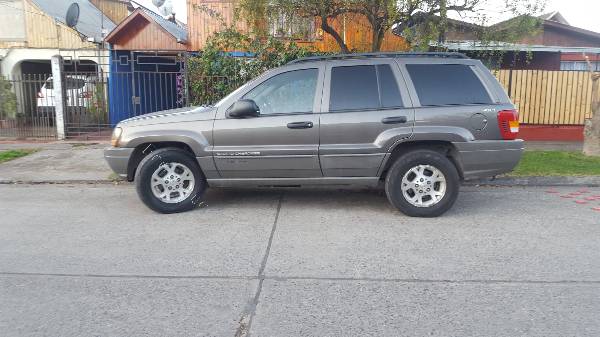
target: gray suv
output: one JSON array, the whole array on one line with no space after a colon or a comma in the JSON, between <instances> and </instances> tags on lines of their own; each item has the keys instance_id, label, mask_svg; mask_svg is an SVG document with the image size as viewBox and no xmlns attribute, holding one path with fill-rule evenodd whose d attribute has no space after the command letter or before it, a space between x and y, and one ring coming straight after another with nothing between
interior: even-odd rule
<instances>
[{"instance_id":1,"label":"gray suv","mask_svg":"<svg viewBox=\"0 0 600 337\"><path fill-rule=\"evenodd\" d=\"M519 162L523 149L523 141L516 139L519 125L515 107L490 71L480 62L455 53L375 53L304 58L267 72L237 89L213 106L178 109L139 116L118 123L113 134L112 147L105 150L105 158L115 172L131 181L135 180L139 196L148 207L163 214L191 210L200 202L207 187L252 186L362 185L376 186L383 182L390 203L406 215L424 217L439 216L450 208L457 198L461 180L493 176L511 171Z\"/></svg>"}]
</instances>

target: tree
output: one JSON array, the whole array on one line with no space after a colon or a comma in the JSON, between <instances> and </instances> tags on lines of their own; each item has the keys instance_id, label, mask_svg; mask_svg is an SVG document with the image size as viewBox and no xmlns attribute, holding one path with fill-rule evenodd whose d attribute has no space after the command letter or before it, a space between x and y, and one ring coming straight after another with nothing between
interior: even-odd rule
<instances>
[{"instance_id":1,"label":"tree","mask_svg":"<svg viewBox=\"0 0 600 337\"><path fill-rule=\"evenodd\" d=\"M359 15L365 18L372 33L371 51L375 52L380 50L386 32L392 29L396 32L400 32L416 48L429 48L429 41L436 40L442 43L445 38L446 22L448 14L453 13L462 16L477 16L479 10L485 7L490 0L306 0L240 0L240 9L250 24L270 19L274 16L284 15L291 18L298 17L318 19L319 24L324 33L331 35L338 44L342 52L349 52L349 48L343 38L343 33L331 23L336 19L345 14ZM507 39L515 34L509 32L526 33L532 29L533 14L538 13L543 7L545 0L500 0L505 2L505 10L515 16L529 19L515 20L501 29L486 30L482 25L481 38L503 37L503 42L514 42ZM477 18L483 23L488 19L484 15Z\"/></svg>"},{"instance_id":2,"label":"tree","mask_svg":"<svg viewBox=\"0 0 600 337\"><path fill-rule=\"evenodd\" d=\"M599 93L600 85L600 73L595 72L587 56L586 57L589 71L592 82L592 114L591 118L586 120L584 130L584 141L583 154L591 156L600 156L600 91Z\"/></svg>"},{"instance_id":3,"label":"tree","mask_svg":"<svg viewBox=\"0 0 600 337\"><path fill-rule=\"evenodd\" d=\"M284 16L287 22L291 22L297 17L312 19L318 19L319 27L326 33L332 36L339 46L342 53L350 53L349 49L344 40L341 33L333 27L332 22L341 15L349 12L348 4L351 2L347 0L276 0L272 1L268 0L240 0L240 8L242 15L253 29L255 34L264 35L268 34L264 21L275 20L280 16Z\"/></svg>"},{"instance_id":4,"label":"tree","mask_svg":"<svg viewBox=\"0 0 600 337\"><path fill-rule=\"evenodd\" d=\"M10 81L5 79L0 75L0 119L5 118L13 118L16 116L17 104L16 94L12 91L12 85Z\"/></svg>"}]
</instances>

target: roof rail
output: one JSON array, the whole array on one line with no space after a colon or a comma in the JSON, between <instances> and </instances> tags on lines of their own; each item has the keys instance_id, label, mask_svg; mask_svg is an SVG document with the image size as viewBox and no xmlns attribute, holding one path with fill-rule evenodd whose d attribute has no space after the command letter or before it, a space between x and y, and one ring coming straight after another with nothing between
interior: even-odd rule
<instances>
[{"instance_id":1,"label":"roof rail","mask_svg":"<svg viewBox=\"0 0 600 337\"><path fill-rule=\"evenodd\" d=\"M445 58L464 59L468 59L468 57L462 53L452 52L378 52L374 53L367 53L345 54L330 55L306 57L291 61L287 64L293 64L314 61L353 59L380 58L390 58L413 57L430 57Z\"/></svg>"}]
</instances>

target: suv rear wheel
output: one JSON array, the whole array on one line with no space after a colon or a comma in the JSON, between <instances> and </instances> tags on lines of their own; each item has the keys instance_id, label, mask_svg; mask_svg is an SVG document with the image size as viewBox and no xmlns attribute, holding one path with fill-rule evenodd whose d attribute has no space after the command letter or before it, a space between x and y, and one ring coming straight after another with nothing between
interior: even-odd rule
<instances>
[{"instance_id":1,"label":"suv rear wheel","mask_svg":"<svg viewBox=\"0 0 600 337\"><path fill-rule=\"evenodd\" d=\"M136 174L136 189L139 196L146 205L153 210L162 213L176 213L190 210L196 207L201 200L207 186L206 181L195 159L185 151L177 148L164 148L151 153L140 162Z\"/></svg>"},{"instance_id":2,"label":"suv rear wheel","mask_svg":"<svg viewBox=\"0 0 600 337\"><path fill-rule=\"evenodd\" d=\"M435 217L441 215L451 208L457 198L459 189L459 177L456 167L447 157L435 151L422 149L409 152L398 158L392 165L386 177L385 185L386 193L391 204L408 216L419 217Z\"/></svg>"}]
</instances>

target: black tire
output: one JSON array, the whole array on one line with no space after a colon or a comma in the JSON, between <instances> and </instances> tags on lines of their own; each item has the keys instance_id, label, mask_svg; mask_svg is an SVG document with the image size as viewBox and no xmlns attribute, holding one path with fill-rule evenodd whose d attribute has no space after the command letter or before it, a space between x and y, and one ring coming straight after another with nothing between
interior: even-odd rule
<instances>
[{"instance_id":1,"label":"black tire","mask_svg":"<svg viewBox=\"0 0 600 337\"><path fill-rule=\"evenodd\" d=\"M432 150L422 149L410 151L395 160L388 172L385 181L385 188L388 199L391 204L403 213L412 217L436 217L441 215L450 209L457 199L460 186L460 181L458 172L454 164L447 157L440 153ZM446 183L446 191L443 197L436 203L427 207L419 207L412 204L406 199L402 191L402 180L409 170L420 165L429 165L434 167L441 171L445 177Z\"/></svg>"},{"instance_id":2,"label":"black tire","mask_svg":"<svg viewBox=\"0 0 600 337\"><path fill-rule=\"evenodd\" d=\"M178 148L163 148L151 153L142 160L138 166L135 176L136 188L139 197L149 208L157 212L167 214L188 211L194 209L201 201L207 186L206 180L197 162L193 156L186 151ZM194 186L189 196L180 202L174 203L168 203L163 201L154 195L151 184L153 174L163 163L179 163L188 167L194 176Z\"/></svg>"}]
</instances>

